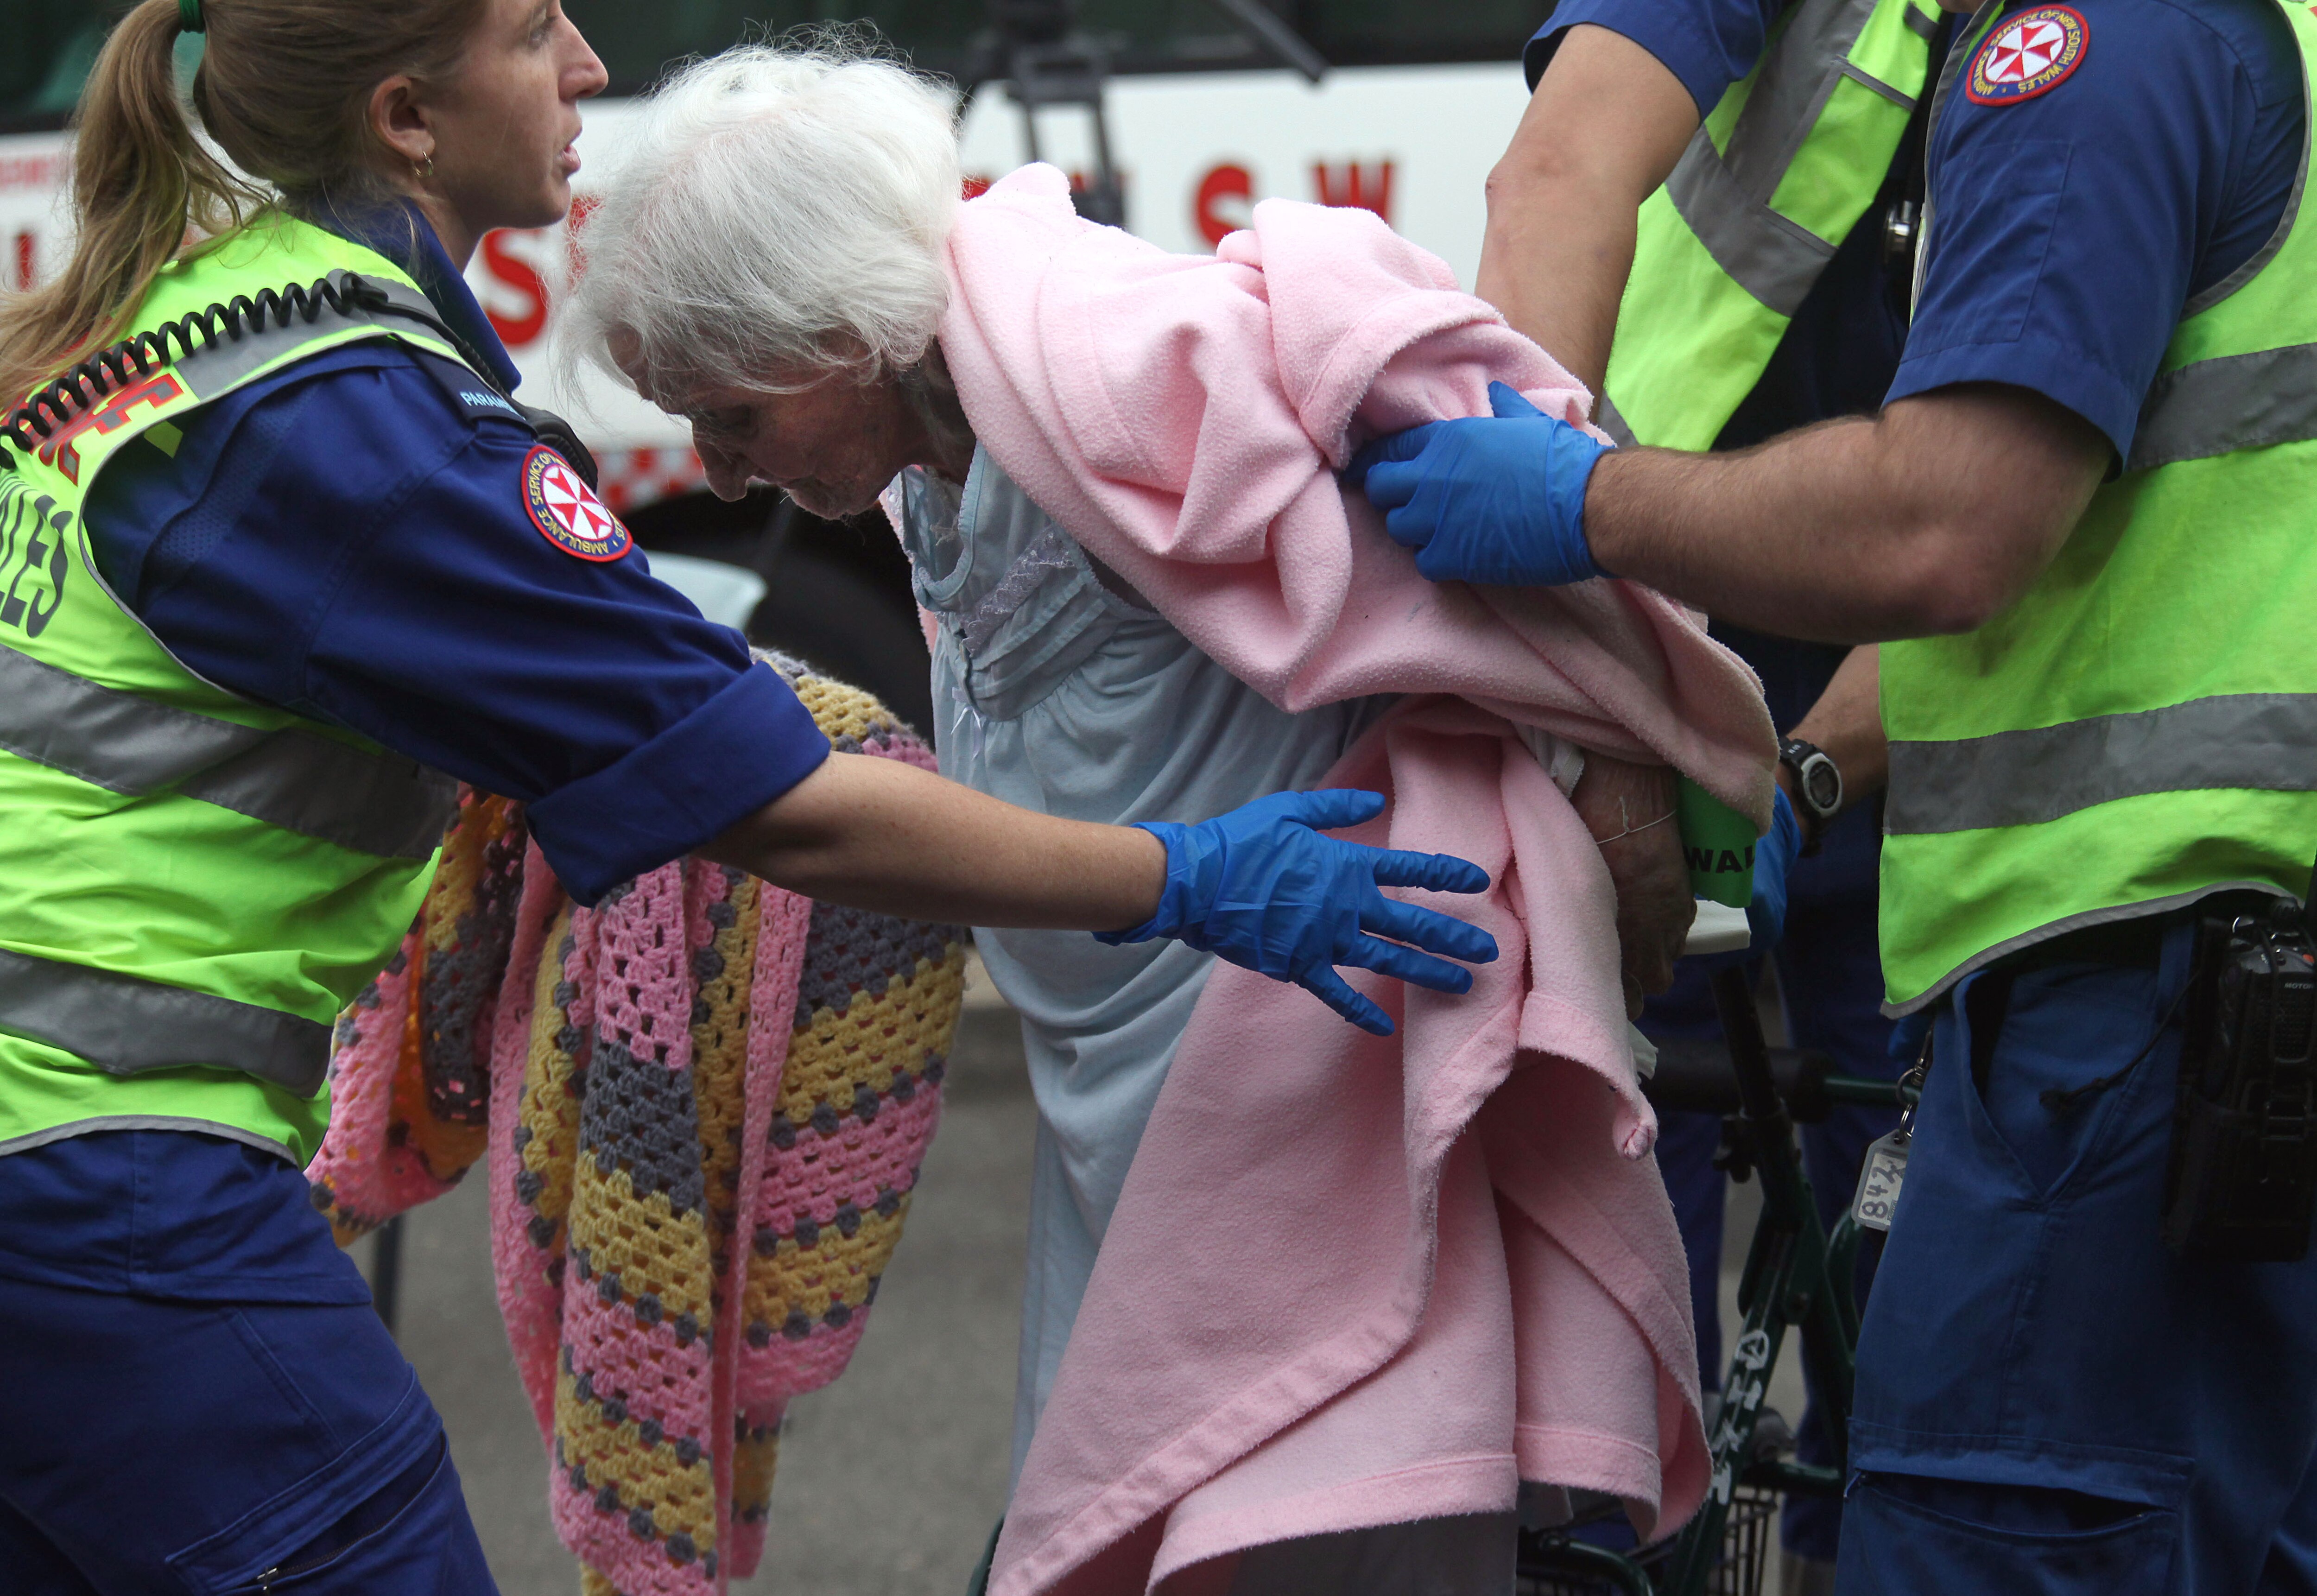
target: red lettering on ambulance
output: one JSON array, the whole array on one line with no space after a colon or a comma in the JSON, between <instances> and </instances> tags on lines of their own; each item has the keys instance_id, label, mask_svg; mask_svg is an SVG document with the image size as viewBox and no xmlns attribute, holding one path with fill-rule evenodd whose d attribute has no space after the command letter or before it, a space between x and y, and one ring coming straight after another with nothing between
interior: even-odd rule
<instances>
[{"instance_id":1,"label":"red lettering on ambulance","mask_svg":"<svg viewBox=\"0 0 2317 1596\"><path fill-rule=\"evenodd\" d=\"M1352 160L1334 167L1324 162L1315 162L1312 168L1315 195L1322 206L1366 208L1389 223L1394 165L1389 157L1369 166Z\"/></svg>"},{"instance_id":2,"label":"red lettering on ambulance","mask_svg":"<svg viewBox=\"0 0 2317 1596\"><path fill-rule=\"evenodd\" d=\"M509 315L486 306L487 316L503 342L511 348L531 343L545 327L548 312L548 299L543 280L535 266L505 247L510 230L499 229L486 234L481 243L486 269L496 281L522 297L524 309Z\"/></svg>"},{"instance_id":3,"label":"red lettering on ambulance","mask_svg":"<svg viewBox=\"0 0 2317 1596\"><path fill-rule=\"evenodd\" d=\"M1208 169L1194 190L1194 225L1211 247L1219 245L1227 234L1251 225L1253 177L1246 166L1233 163L1221 163Z\"/></svg>"}]
</instances>

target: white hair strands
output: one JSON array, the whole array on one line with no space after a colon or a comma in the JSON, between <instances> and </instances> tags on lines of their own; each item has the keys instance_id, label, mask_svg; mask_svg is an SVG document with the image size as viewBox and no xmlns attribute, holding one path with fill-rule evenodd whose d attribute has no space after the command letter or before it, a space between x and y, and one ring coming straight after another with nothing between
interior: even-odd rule
<instances>
[{"instance_id":1,"label":"white hair strands","mask_svg":"<svg viewBox=\"0 0 2317 1596\"><path fill-rule=\"evenodd\" d=\"M565 350L609 364L608 342L629 338L655 386L680 388L707 379L769 390L800 388L840 372L867 382L908 372L926 357L948 295L939 256L961 199L955 96L945 85L873 53L873 42L856 32L822 31L779 42L744 46L682 67L649 96L585 234L586 270L574 296Z\"/></svg>"}]
</instances>

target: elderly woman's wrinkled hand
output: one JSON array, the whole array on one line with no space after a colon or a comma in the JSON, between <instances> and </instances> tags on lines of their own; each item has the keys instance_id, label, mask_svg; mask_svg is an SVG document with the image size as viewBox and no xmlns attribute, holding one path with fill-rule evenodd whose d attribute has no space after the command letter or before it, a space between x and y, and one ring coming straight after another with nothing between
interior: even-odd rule
<instances>
[{"instance_id":1,"label":"elderly woman's wrinkled hand","mask_svg":"<svg viewBox=\"0 0 2317 1596\"><path fill-rule=\"evenodd\" d=\"M1570 795L1573 805L1599 846L1615 892L1622 982L1629 1018L1639 1018L1645 997L1668 989L1695 914L1695 902L1674 814L1675 778L1667 767L1641 766L1588 752L1584 775Z\"/></svg>"},{"instance_id":2,"label":"elderly woman's wrinkled hand","mask_svg":"<svg viewBox=\"0 0 2317 1596\"><path fill-rule=\"evenodd\" d=\"M1377 848L1322 836L1320 829L1359 824L1382 812L1386 800L1372 791L1277 793L1194 827L1158 821L1141 825L1167 846L1167 872L1160 903L1152 919L1131 930L1097 935L1112 945L1171 936L1263 974L1302 985L1355 1026L1380 1036L1393 1034L1393 1023L1379 1006L1347 985L1335 967L1353 964L1436 990L1460 994L1471 990L1471 973L1446 958L1487 964L1498 956L1495 940L1478 928L1439 912L1386 898L1378 888L1387 885L1458 892L1485 892L1490 882L1481 867L1454 856Z\"/></svg>"}]
</instances>

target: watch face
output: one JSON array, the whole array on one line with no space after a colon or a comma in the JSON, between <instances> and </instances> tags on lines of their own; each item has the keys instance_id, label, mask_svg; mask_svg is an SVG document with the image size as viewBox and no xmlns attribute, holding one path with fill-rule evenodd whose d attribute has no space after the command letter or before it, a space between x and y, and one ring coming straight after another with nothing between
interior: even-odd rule
<instances>
[{"instance_id":1,"label":"watch face","mask_svg":"<svg viewBox=\"0 0 2317 1596\"><path fill-rule=\"evenodd\" d=\"M1841 793L1840 776L1829 758L1820 754L1805 760L1801 773L1806 797L1814 808L1823 813L1832 811L1839 802Z\"/></svg>"}]
</instances>

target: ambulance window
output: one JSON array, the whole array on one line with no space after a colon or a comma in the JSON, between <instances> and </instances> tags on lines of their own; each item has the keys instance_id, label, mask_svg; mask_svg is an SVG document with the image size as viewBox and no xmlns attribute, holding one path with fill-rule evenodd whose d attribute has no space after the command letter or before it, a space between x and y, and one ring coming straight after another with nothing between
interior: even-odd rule
<instances>
[{"instance_id":1,"label":"ambulance window","mask_svg":"<svg viewBox=\"0 0 2317 1596\"><path fill-rule=\"evenodd\" d=\"M813 0L666 0L640 6L631 0L566 0L566 8L607 64L613 95L638 93L675 62L803 23L867 20L922 68L962 76L972 71L976 44L989 28L990 6L970 0L881 0L847 5ZM1553 0L1266 0L1334 66L1370 66L1469 60L1512 60L1552 9ZM0 34L12 47L0 54L0 132L61 127L105 33L130 0L0 0ZM1262 67L1276 64L1214 0L1078 0L1078 24L1111 50L1116 70L1125 73ZM188 37L179 52L189 74L199 42ZM1033 9L1040 0L1003 0L1016 10Z\"/></svg>"},{"instance_id":2,"label":"ambulance window","mask_svg":"<svg viewBox=\"0 0 2317 1596\"><path fill-rule=\"evenodd\" d=\"M1517 60L1525 43L1554 10L1553 0L1460 0L1456 4L1416 4L1407 0L1282 0L1274 6L1334 65L1374 66L1464 60Z\"/></svg>"},{"instance_id":3,"label":"ambulance window","mask_svg":"<svg viewBox=\"0 0 2317 1596\"><path fill-rule=\"evenodd\" d=\"M607 64L615 94L644 88L670 63L693 54L711 54L735 40L816 22L868 20L920 67L961 77L972 72L977 40L989 30L990 7L967 0L884 0L840 7L807 0L675 0L671 4L637 5L631 0L566 0L566 8ZM1267 0L1274 9L1336 66L1364 66L1518 58L1523 45L1551 13L1554 0L1468 0L1445 7L1432 0ZM1110 49L1115 69L1126 73L1263 67L1277 65L1223 8L1208 0L1078 0L1078 25ZM1009 0L1015 12L1036 9L1036 0Z\"/></svg>"},{"instance_id":4,"label":"ambulance window","mask_svg":"<svg viewBox=\"0 0 2317 1596\"><path fill-rule=\"evenodd\" d=\"M0 37L8 40L10 48L0 51L0 132L59 127L73 108L85 78L109 29L128 6L123 3L93 4L87 0L0 0Z\"/></svg>"}]
</instances>

